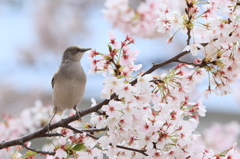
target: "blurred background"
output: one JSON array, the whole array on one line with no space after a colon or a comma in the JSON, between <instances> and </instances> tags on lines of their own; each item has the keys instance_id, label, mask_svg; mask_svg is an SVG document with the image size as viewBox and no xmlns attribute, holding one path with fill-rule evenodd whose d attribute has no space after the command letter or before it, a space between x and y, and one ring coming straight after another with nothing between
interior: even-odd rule
<instances>
[{"instance_id":1,"label":"blurred background","mask_svg":"<svg viewBox=\"0 0 240 159\"><path fill-rule=\"evenodd\" d=\"M117 29L112 28L111 24L105 20L102 11L104 8L104 0L70 0L66 1L60 0L53 0L49 1L45 0L0 0L0 98L0 109L1 114L5 114L18 115L20 110L24 108L33 106L36 99L41 100L44 105L52 105L51 96L52 91L51 84L52 76L60 64L63 51L70 45L76 44L85 47L90 47L100 52L104 53L108 51L107 43L109 43L107 35L109 30L114 30L118 42L125 39L126 34ZM138 64L143 64L142 70L146 70L150 67L152 63L157 63L165 60L173 56L182 51L186 44L186 40L183 35L178 34L171 44L166 44L166 37L151 39L140 38L135 36L135 45L131 45L133 49L139 49L140 53L136 62ZM208 99L204 99L204 104L207 108L207 112L206 117L200 119L199 131L215 122L227 123L233 120L240 121L240 110L238 98L239 98L238 91L233 94L222 97L211 95ZM91 98L95 98L100 103L100 95L104 78L99 74L87 74L87 83L85 96L83 105L87 108L91 106ZM196 102L199 98L203 96L202 92L207 88L207 80L205 80L193 94L191 101ZM90 70L90 61L89 63L86 53L81 61L86 73ZM161 74L176 65L172 64L158 70L154 74ZM138 6L141 0L131 0L131 7ZM233 89L239 89L239 85L234 85ZM192 60L192 57L183 57L187 60Z\"/></svg>"}]
</instances>

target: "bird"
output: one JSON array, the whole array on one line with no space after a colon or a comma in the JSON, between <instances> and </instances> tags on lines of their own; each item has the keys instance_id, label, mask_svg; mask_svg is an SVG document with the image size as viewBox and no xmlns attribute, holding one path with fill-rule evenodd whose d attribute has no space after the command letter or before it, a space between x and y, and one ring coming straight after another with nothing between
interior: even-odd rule
<instances>
[{"instance_id":1,"label":"bird","mask_svg":"<svg viewBox=\"0 0 240 159\"><path fill-rule=\"evenodd\" d=\"M83 48L77 45L72 45L67 48L64 52L62 56L62 60L60 65L56 72L53 76L51 83L53 91L52 92L52 99L54 107L51 112L52 116L48 124L49 125L56 114L61 115L65 109L74 109L81 120L80 113L81 112L77 110L77 105L81 103L85 90L86 81L87 81L85 72L84 72L83 68L80 63L81 59L85 52L91 50L91 48Z\"/></svg>"}]
</instances>

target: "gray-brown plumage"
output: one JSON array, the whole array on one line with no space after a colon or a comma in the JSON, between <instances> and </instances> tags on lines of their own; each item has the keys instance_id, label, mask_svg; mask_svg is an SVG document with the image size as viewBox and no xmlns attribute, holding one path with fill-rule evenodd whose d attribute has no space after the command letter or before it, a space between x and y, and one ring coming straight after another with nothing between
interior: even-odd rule
<instances>
[{"instance_id":1,"label":"gray-brown plumage","mask_svg":"<svg viewBox=\"0 0 240 159\"><path fill-rule=\"evenodd\" d=\"M65 109L69 109L73 108L77 111L76 106L81 103L84 94L86 82L86 76L84 71L80 63L80 61L83 55L86 51L90 50L90 48L83 48L79 46L74 45L69 47L68 47L63 54L61 64L59 68L54 75L52 79L52 86L53 90L52 97L54 107L51 114L53 114L53 115L49 123L51 123L51 121L55 115L56 114L61 115Z\"/></svg>"}]
</instances>

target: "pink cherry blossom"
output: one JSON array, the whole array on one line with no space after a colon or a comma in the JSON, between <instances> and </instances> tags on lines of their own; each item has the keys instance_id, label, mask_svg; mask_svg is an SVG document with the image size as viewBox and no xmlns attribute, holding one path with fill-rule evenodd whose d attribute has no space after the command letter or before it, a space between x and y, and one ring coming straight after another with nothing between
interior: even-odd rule
<instances>
[{"instance_id":1,"label":"pink cherry blossom","mask_svg":"<svg viewBox=\"0 0 240 159\"><path fill-rule=\"evenodd\" d=\"M189 45L184 48L183 51L190 51L191 52L193 56L197 56L198 52L198 49L203 49L203 46L199 44L192 44L194 45Z\"/></svg>"},{"instance_id":2,"label":"pink cherry blossom","mask_svg":"<svg viewBox=\"0 0 240 159\"><path fill-rule=\"evenodd\" d=\"M105 3L106 9L103 10L105 17L108 21L112 23L113 27L117 27L118 28L124 32L129 34L132 35L137 35L143 37L153 38L154 37L159 37L163 35L154 33L157 28L154 21L157 17L158 16L157 11L161 10L161 11L165 10L163 6L169 6L169 8L178 10L183 7L184 7L183 3L176 1L176 3L170 3L169 1L165 0L148 0L144 2L141 2L139 6L134 10L128 3L130 2L127 0L115 0L113 3L111 0L107 0Z\"/></svg>"},{"instance_id":3,"label":"pink cherry blossom","mask_svg":"<svg viewBox=\"0 0 240 159\"><path fill-rule=\"evenodd\" d=\"M120 102L116 102L118 101L111 100L108 105L104 105L102 108L103 111L106 111L106 114L110 116L111 118L116 117L114 118L119 118L121 115L122 114L118 111L121 110L122 106L122 103Z\"/></svg>"},{"instance_id":4,"label":"pink cherry blossom","mask_svg":"<svg viewBox=\"0 0 240 159\"><path fill-rule=\"evenodd\" d=\"M90 122L99 129L104 127L105 125L105 123L104 116L100 115L97 115L93 113L92 115L91 113L91 117Z\"/></svg>"},{"instance_id":5,"label":"pink cherry blossom","mask_svg":"<svg viewBox=\"0 0 240 159\"><path fill-rule=\"evenodd\" d=\"M120 92L117 92L119 96L119 98L124 98L124 100L128 101L126 102L130 101L133 95L131 94L135 91L135 87L134 87L129 84L124 84L123 86L122 84L122 88L118 91Z\"/></svg>"},{"instance_id":6,"label":"pink cherry blossom","mask_svg":"<svg viewBox=\"0 0 240 159\"><path fill-rule=\"evenodd\" d=\"M67 158L67 154L66 151L65 151L61 148L60 148L56 151L56 155L55 153L54 157L57 157L61 159L66 158Z\"/></svg>"}]
</instances>

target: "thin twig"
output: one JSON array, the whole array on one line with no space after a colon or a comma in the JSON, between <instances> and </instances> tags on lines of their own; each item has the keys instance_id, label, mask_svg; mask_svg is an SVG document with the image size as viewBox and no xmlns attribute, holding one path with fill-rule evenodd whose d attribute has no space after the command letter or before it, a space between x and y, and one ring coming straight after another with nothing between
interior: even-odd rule
<instances>
[{"instance_id":1,"label":"thin twig","mask_svg":"<svg viewBox=\"0 0 240 159\"><path fill-rule=\"evenodd\" d=\"M106 115L106 113L104 112L100 112L99 110L95 112L99 115Z\"/></svg>"},{"instance_id":2,"label":"thin twig","mask_svg":"<svg viewBox=\"0 0 240 159\"><path fill-rule=\"evenodd\" d=\"M240 3L239 0L237 0L236 5L234 7L233 12L235 12L235 11L238 5L239 7Z\"/></svg>"},{"instance_id":3,"label":"thin twig","mask_svg":"<svg viewBox=\"0 0 240 159\"><path fill-rule=\"evenodd\" d=\"M67 128L77 133L84 133L84 131L77 129L69 125L66 125L65 128ZM99 138L92 135L88 133L86 133L87 136L92 138L96 140L100 139Z\"/></svg>"},{"instance_id":4,"label":"thin twig","mask_svg":"<svg viewBox=\"0 0 240 159\"><path fill-rule=\"evenodd\" d=\"M59 133L45 133L47 134L43 134L43 135L39 137L52 137L61 136L65 136L63 134Z\"/></svg>"},{"instance_id":5,"label":"thin twig","mask_svg":"<svg viewBox=\"0 0 240 159\"><path fill-rule=\"evenodd\" d=\"M161 83L163 83L165 82L158 78L154 78L151 80L149 81L152 82L157 85Z\"/></svg>"},{"instance_id":6,"label":"thin twig","mask_svg":"<svg viewBox=\"0 0 240 159\"><path fill-rule=\"evenodd\" d=\"M140 153L146 156L148 156L145 152L147 151L145 150L141 150L128 147L118 145L115 147L119 148L132 151Z\"/></svg>"},{"instance_id":7,"label":"thin twig","mask_svg":"<svg viewBox=\"0 0 240 159\"><path fill-rule=\"evenodd\" d=\"M187 37L188 35L187 41L187 45L190 45L191 35L191 29L187 28Z\"/></svg>"},{"instance_id":8,"label":"thin twig","mask_svg":"<svg viewBox=\"0 0 240 159\"><path fill-rule=\"evenodd\" d=\"M28 150L35 152L39 154L44 154L55 155L55 152L51 152L47 151L36 150L32 148L29 147L23 143L19 144L21 145L27 149Z\"/></svg>"},{"instance_id":9,"label":"thin twig","mask_svg":"<svg viewBox=\"0 0 240 159\"><path fill-rule=\"evenodd\" d=\"M192 65L198 67L204 66L204 64L200 63L202 64L197 64L185 61L178 60L177 62L182 63L189 65Z\"/></svg>"},{"instance_id":10,"label":"thin twig","mask_svg":"<svg viewBox=\"0 0 240 159\"><path fill-rule=\"evenodd\" d=\"M185 12L186 12L188 19L187 25L188 25L191 23L192 16L190 15L189 14L190 7L191 7L189 3L188 2L187 0L186 3L188 8L186 8ZM186 26L187 30L187 38L188 36L187 41L187 45L190 45L191 35L191 28L190 30L189 26Z\"/></svg>"},{"instance_id":11,"label":"thin twig","mask_svg":"<svg viewBox=\"0 0 240 159\"><path fill-rule=\"evenodd\" d=\"M98 129L94 128L90 129L81 129L81 131L86 132L92 133L95 132L105 131L109 129L106 127L104 128Z\"/></svg>"}]
</instances>

